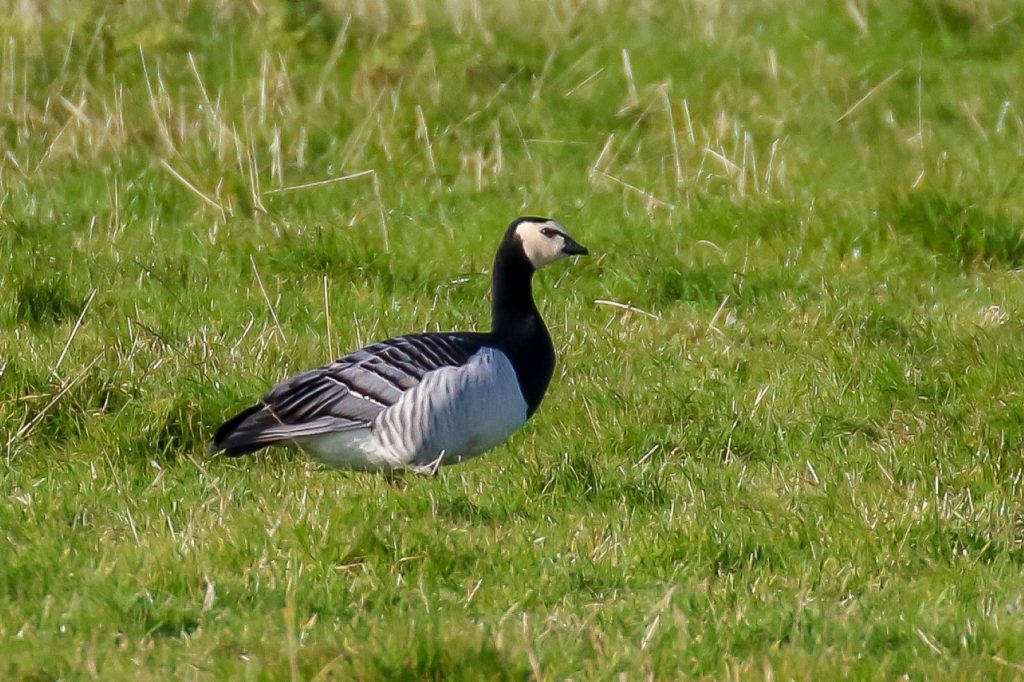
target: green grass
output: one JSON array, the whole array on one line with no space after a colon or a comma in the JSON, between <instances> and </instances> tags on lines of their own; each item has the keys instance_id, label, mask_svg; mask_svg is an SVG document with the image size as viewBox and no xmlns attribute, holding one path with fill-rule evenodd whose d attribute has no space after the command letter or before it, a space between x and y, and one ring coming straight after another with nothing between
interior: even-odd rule
<instances>
[{"instance_id":1,"label":"green grass","mask_svg":"<svg viewBox=\"0 0 1024 682\"><path fill-rule=\"evenodd\" d=\"M1012 0L697 3L453 2L49 2L0 0L0 678L382 679L677 678L1022 679L1024 668L1024 254L1024 11ZM204 454L214 427L279 379L375 339L417 330L486 328L489 260L505 224L521 213L557 216L595 256L542 272L537 289L561 365L540 413L509 443L470 463L393 488L379 477L330 472L287 450L232 461Z\"/></svg>"}]
</instances>

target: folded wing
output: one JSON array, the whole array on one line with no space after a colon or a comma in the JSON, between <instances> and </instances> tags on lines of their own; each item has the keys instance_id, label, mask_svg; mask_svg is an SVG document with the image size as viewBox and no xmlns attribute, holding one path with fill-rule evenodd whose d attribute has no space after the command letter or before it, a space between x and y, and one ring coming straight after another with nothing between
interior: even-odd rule
<instances>
[{"instance_id":1,"label":"folded wing","mask_svg":"<svg viewBox=\"0 0 1024 682\"><path fill-rule=\"evenodd\" d=\"M405 392L419 384L425 375L442 367L461 366L484 344L487 335L468 333L443 334L435 333L402 336L368 346L323 367L289 378L269 391L258 404L244 411L221 426L215 434L212 449L234 456L246 454L267 446L309 436L367 428L381 412L395 404Z\"/></svg>"}]
</instances>

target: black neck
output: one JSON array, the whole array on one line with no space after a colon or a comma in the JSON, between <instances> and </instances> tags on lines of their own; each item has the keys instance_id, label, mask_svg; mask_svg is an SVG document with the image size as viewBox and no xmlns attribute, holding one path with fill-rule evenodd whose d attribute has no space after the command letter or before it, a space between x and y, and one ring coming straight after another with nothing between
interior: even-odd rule
<instances>
[{"instance_id":1,"label":"black neck","mask_svg":"<svg viewBox=\"0 0 1024 682\"><path fill-rule=\"evenodd\" d=\"M523 252L517 239L505 239L494 261L492 291L492 336L509 358L516 372L530 415L538 408L553 373L555 362L554 351L549 334L532 297L532 277L535 270Z\"/></svg>"},{"instance_id":2,"label":"black neck","mask_svg":"<svg viewBox=\"0 0 1024 682\"><path fill-rule=\"evenodd\" d=\"M544 326L532 296L532 278L534 269L520 249L508 244L503 244L495 259L493 270L492 293L492 332L497 336L513 335L522 331L523 325L535 319Z\"/></svg>"}]
</instances>

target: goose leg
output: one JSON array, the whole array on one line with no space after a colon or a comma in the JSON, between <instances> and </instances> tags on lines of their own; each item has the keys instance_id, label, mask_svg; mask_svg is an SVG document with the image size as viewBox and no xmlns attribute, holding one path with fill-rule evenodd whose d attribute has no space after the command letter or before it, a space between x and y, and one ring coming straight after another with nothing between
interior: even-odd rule
<instances>
[{"instance_id":1,"label":"goose leg","mask_svg":"<svg viewBox=\"0 0 1024 682\"><path fill-rule=\"evenodd\" d=\"M388 485L397 489L403 490L407 487L407 483L405 479L405 469L386 469L383 473L384 480Z\"/></svg>"},{"instance_id":2,"label":"goose leg","mask_svg":"<svg viewBox=\"0 0 1024 682\"><path fill-rule=\"evenodd\" d=\"M434 477L438 476L445 453L443 450L435 460L424 465L407 465L406 468L418 474Z\"/></svg>"}]
</instances>

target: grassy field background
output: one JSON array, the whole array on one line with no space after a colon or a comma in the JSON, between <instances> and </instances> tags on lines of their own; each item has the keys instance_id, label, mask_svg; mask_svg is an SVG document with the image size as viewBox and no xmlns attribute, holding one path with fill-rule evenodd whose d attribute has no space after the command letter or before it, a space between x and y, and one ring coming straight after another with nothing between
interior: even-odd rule
<instances>
[{"instance_id":1,"label":"grassy field background","mask_svg":"<svg viewBox=\"0 0 1024 682\"><path fill-rule=\"evenodd\" d=\"M1014 0L679 2L361 2L0 0L0 677L8 678L496 679L714 676L718 678L1024 678L1024 177L1024 9ZM378 477L325 471L291 450L237 460L207 457L204 445L217 424L278 380L370 341L403 332L487 327L490 259L505 224L521 213L557 216L594 256L540 274L537 292L561 361L542 410L510 443L471 463L395 488Z\"/></svg>"}]
</instances>

